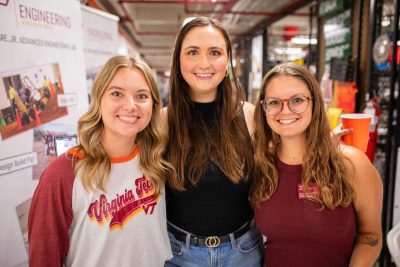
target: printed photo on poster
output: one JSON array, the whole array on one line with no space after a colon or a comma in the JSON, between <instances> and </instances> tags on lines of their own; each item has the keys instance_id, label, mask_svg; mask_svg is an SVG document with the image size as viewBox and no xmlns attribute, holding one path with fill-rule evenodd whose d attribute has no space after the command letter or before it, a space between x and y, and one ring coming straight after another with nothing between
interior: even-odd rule
<instances>
[{"instance_id":1,"label":"printed photo on poster","mask_svg":"<svg viewBox=\"0 0 400 267\"><path fill-rule=\"evenodd\" d=\"M86 79L87 83L88 101L90 105L91 99L91 93L93 84L96 77L98 73L99 73L103 66L97 66L99 67L95 67L86 69Z\"/></svg>"},{"instance_id":2,"label":"printed photo on poster","mask_svg":"<svg viewBox=\"0 0 400 267\"><path fill-rule=\"evenodd\" d=\"M76 128L75 126L65 125L59 124L50 123L34 129L34 136L33 149L37 154L37 159L38 163L33 167L33 179L35 180L40 178L40 176L50 162L58 156L66 152L70 148L76 146L78 143Z\"/></svg>"},{"instance_id":3,"label":"printed photo on poster","mask_svg":"<svg viewBox=\"0 0 400 267\"><path fill-rule=\"evenodd\" d=\"M25 248L28 253L28 247L29 249L28 242L28 220L29 210L31 202L31 198L29 198L17 206L16 207L16 213L18 217L19 224L21 232L25 247Z\"/></svg>"},{"instance_id":4,"label":"printed photo on poster","mask_svg":"<svg viewBox=\"0 0 400 267\"><path fill-rule=\"evenodd\" d=\"M22 132L39 126L43 124L68 114L67 107L58 107L57 99L57 95L64 93L59 65L56 63L21 69L4 73L0 73L0 132L3 140Z\"/></svg>"}]
</instances>

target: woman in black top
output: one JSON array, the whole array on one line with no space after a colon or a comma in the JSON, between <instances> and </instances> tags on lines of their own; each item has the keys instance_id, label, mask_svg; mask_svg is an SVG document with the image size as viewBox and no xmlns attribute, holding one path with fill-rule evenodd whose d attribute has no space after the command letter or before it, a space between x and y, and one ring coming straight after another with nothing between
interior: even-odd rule
<instances>
[{"instance_id":1,"label":"woman in black top","mask_svg":"<svg viewBox=\"0 0 400 267\"><path fill-rule=\"evenodd\" d=\"M165 155L168 161L174 165L176 172L170 172L167 176L167 215L169 222L168 228L174 257L165 266L261 266L263 261L262 252L262 237L253 225L253 211L248 199L250 185L253 173L253 153L251 146L254 106L244 101L244 94L233 72L229 73L232 56L231 44L227 33L218 22L208 18L200 17L187 22L178 34L175 46L171 71L169 104L164 114L168 119L168 143Z\"/></svg>"}]
</instances>

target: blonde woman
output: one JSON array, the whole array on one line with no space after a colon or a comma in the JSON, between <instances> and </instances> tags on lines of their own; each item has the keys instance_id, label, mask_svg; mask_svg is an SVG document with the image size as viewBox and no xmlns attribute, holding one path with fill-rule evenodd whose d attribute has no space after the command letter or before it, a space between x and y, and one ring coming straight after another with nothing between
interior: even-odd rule
<instances>
[{"instance_id":1,"label":"blonde woman","mask_svg":"<svg viewBox=\"0 0 400 267\"><path fill-rule=\"evenodd\" d=\"M271 267L330 266L334 267L347 266L372 266L379 254L382 244L381 222L382 194L382 182L376 170L363 152L352 147L337 145L331 136L323 104L321 92L317 82L311 73L302 66L292 63L285 63L274 68L265 76L255 112L255 131L254 138L255 160L258 172L252 186L251 200L255 208L255 219L257 227L267 237L265 265Z\"/></svg>"},{"instance_id":2,"label":"blonde woman","mask_svg":"<svg viewBox=\"0 0 400 267\"><path fill-rule=\"evenodd\" d=\"M150 69L143 61L122 56L117 56L110 59L98 75L94 83L92 93L92 102L88 111L78 120L78 132L80 145L55 159L43 173L33 197L29 217L29 262L31 266L163 266L165 261L172 257L166 226L164 186L164 171L171 171L171 166L161 158L164 146L159 127L160 96Z\"/></svg>"}]
</instances>

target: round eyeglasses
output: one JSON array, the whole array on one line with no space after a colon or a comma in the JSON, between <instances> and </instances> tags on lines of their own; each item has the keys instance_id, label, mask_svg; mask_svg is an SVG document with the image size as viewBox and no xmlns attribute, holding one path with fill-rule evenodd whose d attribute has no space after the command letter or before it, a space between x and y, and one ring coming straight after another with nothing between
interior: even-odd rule
<instances>
[{"instance_id":1,"label":"round eyeglasses","mask_svg":"<svg viewBox=\"0 0 400 267\"><path fill-rule=\"evenodd\" d=\"M288 102L287 103L289 110L295 113L302 113L306 111L309 105L309 100L313 99L313 97L309 97L301 95L296 95L288 99L286 99L272 98L268 97L263 100L260 101L263 108L266 113L271 115L275 115L281 112L283 108L284 104L284 102Z\"/></svg>"}]
</instances>

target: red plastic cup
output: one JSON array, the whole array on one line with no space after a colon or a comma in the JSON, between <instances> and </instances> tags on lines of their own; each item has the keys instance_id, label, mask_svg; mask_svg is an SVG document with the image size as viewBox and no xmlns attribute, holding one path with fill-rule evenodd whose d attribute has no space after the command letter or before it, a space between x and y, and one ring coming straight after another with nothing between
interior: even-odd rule
<instances>
[{"instance_id":1,"label":"red plastic cup","mask_svg":"<svg viewBox=\"0 0 400 267\"><path fill-rule=\"evenodd\" d=\"M372 117L370 114L358 113L351 114L343 114L340 116L342 124L342 129L351 128L354 130L352 132L343 136L343 141L348 145L353 146L366 153L367 145L368 145L370 126Z\"/></svg>"}]
</instances>

